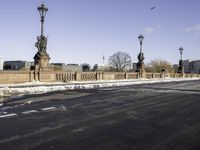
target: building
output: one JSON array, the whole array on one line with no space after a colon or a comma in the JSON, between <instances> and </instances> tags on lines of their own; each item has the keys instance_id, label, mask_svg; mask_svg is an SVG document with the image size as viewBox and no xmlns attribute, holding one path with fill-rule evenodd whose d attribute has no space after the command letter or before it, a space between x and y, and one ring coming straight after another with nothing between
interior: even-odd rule
<instances>
[{"instance_id":1,"label":"building","mask_svg":"<svg viewBox=\"0 0 200 150\"><path fill-rule=\"evenodd\" d=\"M95 64L93 68L94 71L112 71L113 70L113 66L104 64Z\"/></svg>"},{"instance_id":2,"label":"building","mask_svg":"<svg viewBox=\"0 0 200 150\"><path fill-rule=\"evenodd\" d=\"M61 71L74 72L81 72L82 71L82 67L77 64L67 64L67 65L64 63L52 63L50 64L53 69L53 70L57 71Z\"/></svg>"},{"instance_id":3,"label":"building","mask_svg":"<svg viewBox=\"0 0 200 150\"><path fill-rule=\"evenodd\" d=\"M191 61L187 60L183 60L183 63L184 73L188 73L199 74L200 72L200 60ZM178 65L173 65L174 71L177 72L178 70Z\"/></svg>"},{"instance_id":4,"label":"building","mask_svg":"<svg viewBox=\"0 0 200 150\"><path fill-rule=\"evenodd\" d=\"M183 63L184 73L190 73L190 65L188 64L190 64L189 60L183 60Z\"/></svg>"},{"instance_id":5,"label":"building","mask_svg":"<svg viewBox=\"0 0 200 150\"><path fill-rule=\"evenodd\" d=\"M3 58L4 57L0 56L0 70L3 70L3 62L4 64Z\"/></svg>"},{"instance_id":6,"label":"building","mask_svg":"<svg viewBox=\"0 0 200 150\"><path fill-rule=\"evenodd\" d=\"M52 63L50 64L53 70L56 71L63 71L65 69L66 65L65 63Z\"/></svg>"},{"instance_id":7,"label":"building","mask_svg":"<svg viewBox=\"0 0 200 150\"><path fill-rule=\"evenodd\" d=\"M82 70L82 67L78 64L67 64L65 67L65 71L79 72L83 71Z\"/></svg>"},{"instance_id":8,"label":"building","mask_svg":"<svg viewBox=\"0 0 200 150\"><path fill-rule=\"evenodd\" d=\"M197 61L192 61L189 63L190 73L192 73L199 74L200 72L200 60L195 60Z\"/></svg>"},{"instance_id":9,"label":"building","mask_svg":"<svg viewBox=\"0 0 200 150\"><path fill-rule=\"evenodd\" d=\"M15 61L4 61L3 70L30 70L33 65L34 67L34 62L30 62L19 60Z\"/></svg>"},{"instance_id":10,"label":"building","mask_svg":"<svg viewBox=\"0 0 200 150\"><path fill-rule=\"evenodd\" d=\"M133 63L132 64L132 71L136 72L137 70L137 63L135 62Z\"/></svg>"}]
</instances>

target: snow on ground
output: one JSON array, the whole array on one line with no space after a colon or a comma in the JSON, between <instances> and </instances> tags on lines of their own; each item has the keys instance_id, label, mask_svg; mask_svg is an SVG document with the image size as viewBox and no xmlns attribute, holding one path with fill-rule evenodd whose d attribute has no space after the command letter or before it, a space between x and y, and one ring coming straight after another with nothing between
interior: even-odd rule
<instances>
[{"instance_id":1,"label":"snow on ground","mask_svg":"<svg viewBox=\"0 0 200 150\"><path fill-rule=\"evenodd\" d=\"M32 82L17 84L1 84L0 87L0 98L11 96L31 94L37 94L55 91L67 90L78 89L85 89L100 88L104 87L123 86L129 85L144 84L158 83L167 82L183 81L196 80L200 80L199 78L176 78L178 79L170 78L166 78L162 79L145 79L125 80L112 80L104 81L106 80L96 81L88 81L76 82L78 81L64 83L58 82L49 83L45 82ZM1 98L0 100L1 102Z\"/></svg>"}]
</instances>

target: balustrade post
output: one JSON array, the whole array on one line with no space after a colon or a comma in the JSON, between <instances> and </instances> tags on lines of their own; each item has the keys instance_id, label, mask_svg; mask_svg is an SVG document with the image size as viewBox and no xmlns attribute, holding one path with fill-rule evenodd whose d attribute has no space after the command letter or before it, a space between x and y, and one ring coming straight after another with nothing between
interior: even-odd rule
<instances>
[{"instance_id":1,"label":"balustrade post","mask_svg":"<svg viewBox=\"0 0 200 150\"><path fill-rule=\"evenodd\" d=\"M125 72L125 79L128 79L128 74L129 73Z\"/></svg>"},{"instance_id":2,"label":"balustrade post","mask_svg":"<svg viewBox=\"0 0 200 150\"><path fill-rule=\"evenodd\" d=\"M81 72L76 72L75 75L76 78L74 79L77 81L81 81Z\"/></svg>"}]
</instances>

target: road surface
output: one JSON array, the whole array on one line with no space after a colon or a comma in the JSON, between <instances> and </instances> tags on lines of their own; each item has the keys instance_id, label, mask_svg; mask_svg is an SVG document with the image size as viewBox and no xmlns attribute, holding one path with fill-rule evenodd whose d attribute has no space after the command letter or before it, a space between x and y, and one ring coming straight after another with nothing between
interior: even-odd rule
<instances>
[{"instance_id":1,"label":"road surface","mask_svg":"<svg viewBox=\"0 0 200 150\"><path fill-rule=\"evenodd\" d=\"M191 81L189 82L180 82L145 85L140 85L84 90L75 90L50 93L39 95L31 95L11 100L6 103L0 105L0 150L91 150L196 150L200 149L200 81Z\"/></svg>"}]
</instances>

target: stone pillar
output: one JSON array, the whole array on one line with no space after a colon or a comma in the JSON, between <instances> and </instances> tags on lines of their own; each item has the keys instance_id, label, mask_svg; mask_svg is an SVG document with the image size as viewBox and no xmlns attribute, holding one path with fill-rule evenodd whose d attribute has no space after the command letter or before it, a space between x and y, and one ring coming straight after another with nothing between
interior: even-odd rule
<instances>
[{"instance_id":1,"label":"stone pillar","mask_svg":"<svg viewBox=\"0 0 200 150\"><path fill-rule=\"evenodd\" d=\"M137 64L137 70L136 70L139 74L139 78L146 78L146 74L145 65L143 61L139 61Z\"/></svg>"},{"instance_id":2,"label":"stone pillar","mask_svg":"<svg viewBox=\"0 0 200 150\"><path fill-rule=\"evenodd\" d=\"M37 81L39 80L39 74L38 76L39 70L39 69L38 65L33 66L35 67L34 70L34 80Z\"/></svg>"},{"instance_id":3,"label":"stone pillar","mask_svg":"<svg viewBox=\"0 0 200 150\"><path fill-rule=\"evenodd\" d=\"M103 72L100 72L100 76L99 80L103 80Z\"/></svg>"},{"instance_id":4,"label":"stone pillar","mask_svg":"<svg viewBox=\"0 0 200 150\"><path fill-rule=\"evenodd\" d=\"M34 71L30 71L29 74L29 80L30 82L34 81Z\"/></svg>"},{"instance_id":5,"label":"stone pillar","mask_svg":"<svg viewBox=\"0 0 200 150\"><path fill-rule=\"evenodd\" d=\"M152 78L155 78L155 73L153 73L152 76Z\"/></svg>"},{"instance_id":6,"label":"stone pillar","mask_svg":"<svg viewBox=\"0 0 200 150\"><path fill-rule=\"evenodd\" d=\"M76 81L81 81L81 72L76 72L76 76L75 74L76 78Z\"/></svg>"},{"instance_id":7,"label":"stone pillar","mask_svg":"<svg viewBox=\"0 0 200 150\"><path fill-rule=\"evenodd\" d=\"M185 78L185 73L181 73L181 77L184 78Z\"/></svg>"},{"instance_id":8,"label":"stone pillar","mask_svg":"<svg viewBox=\"0 0 200 150\"><path fill-rule=\"evenodd\" d=\"M140 73L138 71L137 73L137 79L141 78L140 77Z\"/></svg>"},{"instance_id":9,"label":"stone pillar","mask_svg":"<svg viewBox=\"0 0 200 150\"><path fill-rule=\"evenodd\" d=\"M144 63L142 63L141 66L141 78L146 78L146 72Z\"/></svg>"},{"instance_id":10,"label":"stone pillar","mask_svg":"<svg viewBox=\"0 0 200 150\"><path fill-rule=\"evenodd\" d=\"M128 74L129 73L125 72L125 79L128 79Z\"/></svg>"},{"instance_id":11,"label":"stone pillar","mask_svg":"<svg viewBox=\"0 0 200 150\"><path fill-rule=\"evenodd\" d=\"M161 72L161 78L165 78L165 72Z\"/></svg>"},{"instance_id":12,"label":"stone pillar","mask_svg":"<svg viewBox=\"0 0 200 150\"><path fill-rule=\"evenodd\" d=\"M97 80L103 80L103 75L102 71L98 71L100 72L97 72Z\"/></svg>"}]
</instances>

